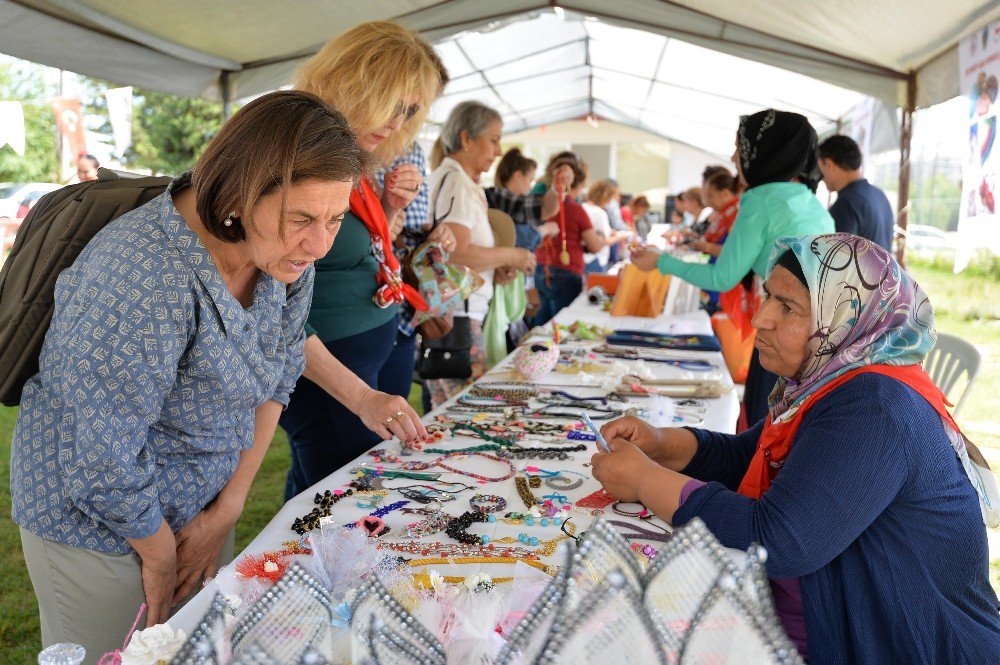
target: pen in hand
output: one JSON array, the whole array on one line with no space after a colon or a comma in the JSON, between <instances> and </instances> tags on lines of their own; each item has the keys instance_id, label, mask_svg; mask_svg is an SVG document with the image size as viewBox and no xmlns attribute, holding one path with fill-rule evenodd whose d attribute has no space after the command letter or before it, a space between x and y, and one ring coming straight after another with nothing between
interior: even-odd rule
<instances>
[{"instance_id":1,"label":"pen in hand","mask_svg":"<svg viewBox=\"0 0 1000 665\"><path fill-rule=\"evenodd\" d=\"M580 415L582 420L594 434L599 447L603 449L606 452L611 452L610 448L596 425L591 419L588 414L584 412Z\"/></svg>"}]
</instances>

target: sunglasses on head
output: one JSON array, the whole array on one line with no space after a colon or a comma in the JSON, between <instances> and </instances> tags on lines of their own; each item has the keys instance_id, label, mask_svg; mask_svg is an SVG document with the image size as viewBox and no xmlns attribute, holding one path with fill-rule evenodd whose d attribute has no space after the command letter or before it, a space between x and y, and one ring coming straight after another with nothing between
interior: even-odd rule
<instances>
[{"instance_id":1,"label":"sunglasses on head","mask_svg":"<svg viewBox=\"0 0 1000 665\"><path fill-rule=\"evenodd\" d=\"M391 120L394 120L400 116L404 116L404 121L409 121L419 112L421 107L420 104L413 104L406 107L404 103L400 102L397 105Z\"/></svg>"}]
</instances>

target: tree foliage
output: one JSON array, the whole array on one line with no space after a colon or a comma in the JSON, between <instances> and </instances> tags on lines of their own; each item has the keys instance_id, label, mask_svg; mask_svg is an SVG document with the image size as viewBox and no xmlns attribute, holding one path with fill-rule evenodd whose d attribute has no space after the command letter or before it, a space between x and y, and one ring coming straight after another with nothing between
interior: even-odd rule
<instances>
[{"instance_id":1,"label":"tree foliage","mask_svg":"<svg viewBox=\"0 0 1000 665\"><path fill-rule=\"evenodd\" d=\"M190 169L196 160L223 123L221 104L198 99L187 99L137 89L133 114L133 144L125 156L125 162L129 167L147 169L156 174L176 175Z\"/></svg>"},{"instance_id":2,"label":"tree foliage","mask_svg":"<svg viewBox=\"0 0 1000 665\"><path fill-rule=\"evenodd\" d=\"M50 98L40 69L21 67L11 62L0 62L0 100L12 100L21 101L25 121L26 143L25 154L21 157L8 145L0 148L0 181L19 182L54 182L56 177L56 131L54 115L50 105Z\"/></svg>"}]
</instances>

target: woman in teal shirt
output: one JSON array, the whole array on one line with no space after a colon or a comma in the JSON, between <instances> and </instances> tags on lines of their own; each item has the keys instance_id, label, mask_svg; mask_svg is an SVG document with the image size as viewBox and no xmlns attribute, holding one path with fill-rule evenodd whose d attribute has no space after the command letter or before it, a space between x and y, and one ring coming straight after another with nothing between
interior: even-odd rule
<instances>
[{"instance_id":1,"label":"woman in teal shirt","mask_svg":"<svg viewBox=\"0 0 1000 665\"><path fill-rule=\"evenodd\" d=\"M713 264L688 263L665 253L649 250L633 255L631 261L644 270L659 269L662 273L675 275L702 289L723 292L732 288L750 275L756 276L754 291L765 274L770 254L778 238L793 235L820 235L834 232L834 221L814 194L820 177L816 159L817 134L803 115L769 109L740 119L733 160L740 178L748 188L740 200L740 210L717 261ZM777 379L776 375L762 369L756 347L751 359L743 402L747 425L752 426L767 415L769 395Z\"/></svg>"}]
</instances>

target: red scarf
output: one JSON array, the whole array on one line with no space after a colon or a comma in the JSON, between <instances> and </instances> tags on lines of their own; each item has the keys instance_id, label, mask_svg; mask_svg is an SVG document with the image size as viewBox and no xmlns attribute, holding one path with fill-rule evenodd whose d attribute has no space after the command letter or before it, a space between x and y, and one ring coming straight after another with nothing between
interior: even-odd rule
<instances>
[{"instance_id":1,"label":"red scarf","mask_svg":"<svg viewBox=\"0 0 1000 665\"><path fill-rule=\"evenodd\" d=\"M817 401L844 383L862 373L877 373L897 379L916 391L936 410L942 419L950 424L956 431L960 431L946 408L947 400L920 365L897 366L880 364L861 367L850 371L830 381L808 397L788 419L776 423L768 416L758 442L757 448L738 490L743 495L757 500L765 493L783 465L790 451L798 429L805 415Z\"/></svg>"},{"instance_id":2,"label":"red scarf","mask_svg":"<svg viewBox=\"0 0 1000 665\"><path fill-rule=\"evenodd\" d=\"M425 311L429 309L429 305L415 289L403 282L398 261L393 252L393 245L386 216L378 196L367 178L362 178L357 188L352 189L350 196L350 211L364 223L371 236L373 252L379 264L377 279L379 287L373 296L374 303L382 309L407 300L417 311Z\"/></svg>"}]
</instances>

